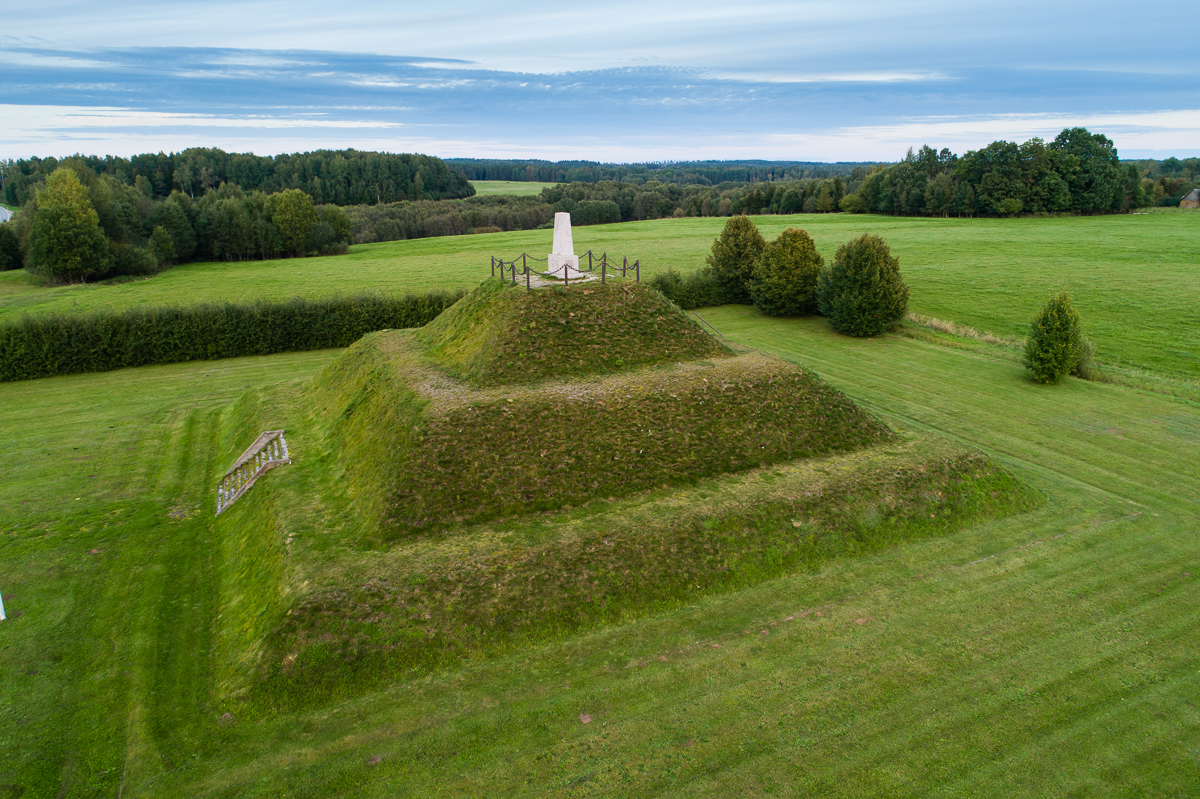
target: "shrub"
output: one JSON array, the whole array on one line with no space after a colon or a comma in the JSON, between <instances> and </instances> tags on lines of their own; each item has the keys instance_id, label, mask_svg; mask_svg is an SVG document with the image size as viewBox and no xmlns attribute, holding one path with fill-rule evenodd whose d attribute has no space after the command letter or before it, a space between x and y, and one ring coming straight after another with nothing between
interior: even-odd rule
<instances>
[{"instance_id":1,"label":"shrub","mask_svg":"<svg viewBox=\"0 0 1200 799\"><path fill-rule=\"evenodd\" d=\"M28 316L17 323L0 325L0 382L74 373L106 371L128 367L348 346L367 333L382 329L418 327L428 323L463 295L436 290L427 294L396 297L365 295L311 301L298 299L282 302L228 303L69 315Z\"/></svg>"},{"instance_id":2,"label":"shrub","mask_svg":"<svg viewBox=\"0 0 1200 799\"><path fill-rule=\"evenodd\" d=\"M765 247L762 255L754 270L750 284L750 294L755 305L766 314L776 316L811 314L817 312L817 281L823 262L812 239L804 230L789 228Z\"/></svg>"},{"instance_id":3,"label":"shrub","mask_svg":"<svg viewBox=\"0 0 1200 799\"><path fill-rule=\"evenodd\" d=\"M1093 342L1086 338L1081 338L1080 354L1075 364L1071 369L1070 374L1081 379L1092 381L1103 381L1107 379L1096 365L1094 361L1095 349Z\"/></svg>"},{"instance_id":4,"label":"shrub","mask_svg":"<svg viewBox=\"0 0 1200 799\"><path fill-rule=\"evenodd\" d=\"M1052 295L1033 322L1026 341L1024 363L1031 372L1035 381L1045 384L1056 383L1080 364L1082 359L1090 360L1090 353L1085 351L1080 326L1080 319L1066 292Z\"/></svg>"},{"instance_id":5,"label":"shrub","mask_svg":"<svg viewBox=\"0 0 1200 799\"><path fill-rule=\"evenodd\" d=\"M878 236L865 234L838 248L832 265L821 270L818 282L818 304L820 312L828 318L835 329L845 334L858 337L878 335L903 318L910 292L900 276L898 259L892 256L886 242Z\"/></svg>"},{"instance_id":6,"label":"shrub","mask_svg":"<svg viewBox=\"0 0 1200 799\"><path fill-rule=\"evenodd\" d=\"M717 281L731 302L746 302L750 300L749 283L754 267L765 247L765 241L753 222L746 215L738 215L730 218L721 234L713 243L711 253L707 260Z\"/></svg>"},{"instance_id":7,"label":"shrub","mask_svg":"<svg viewBox=\"0 0 1200 799\"><path fill-rule=\"evenodd\" d=\"M110 242L109 248L111 257L109 270L106 275L115 275L142 276L156 273L159 269L159 262L153 250L126 243L119 244Z\"/></svg>"},{"instance_id":8,"label":"shrub","mask_svg":"<svg viewBox=\"0 0 1200 799\"><path fill-rule=\"evenodd\" d=\"M28 267L30 271L52 282L81 282L90 275L107 271L110 265L107 240L99 225L99 218L88 197L87 192L72 169L61 167L48 177L45 189L38 192L37 210L31 225Z\"/></svg>"},{"instance_id":9,"label":"shrub","mask_svg":"<svg viewBox=\"0 0 1200 799\"><path fill-rule=\"evenodd\" d=\"M24 267L24 261L15 227L11 222L0 223L0 271L19 269Z\"/></svg>"},{"instance_id":10,"label":"shrub","mask_svg":"<svg viewBox=\"0 0 1200 799\"><path fill-rule=\"evenodd\" d=\"M673 268L656 274L646 282L648 286L659 291L680 308L684 310L721 305L731 301L728 296L710 269L698 269L686 275L681 274Z\"/></svg>"}]
</instances>

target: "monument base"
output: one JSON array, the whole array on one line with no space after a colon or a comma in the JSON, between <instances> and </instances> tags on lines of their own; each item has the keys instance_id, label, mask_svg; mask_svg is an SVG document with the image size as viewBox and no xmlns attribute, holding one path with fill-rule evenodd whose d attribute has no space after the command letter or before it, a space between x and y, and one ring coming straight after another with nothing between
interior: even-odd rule
<instances>
[{"instance_id":1,"label":"monument base","mask_svg":"<svg viewBox=\"0 0 1200 799\"><path fill-rule=\"evenodd\" d=\"M588 276L578 270L579 260L578 255L562 255L553 253L548 255L547 271L552 277L564 278L564 266L566 270L565 277L570 280L580 279Z\"/></svg>"}]
</instances>

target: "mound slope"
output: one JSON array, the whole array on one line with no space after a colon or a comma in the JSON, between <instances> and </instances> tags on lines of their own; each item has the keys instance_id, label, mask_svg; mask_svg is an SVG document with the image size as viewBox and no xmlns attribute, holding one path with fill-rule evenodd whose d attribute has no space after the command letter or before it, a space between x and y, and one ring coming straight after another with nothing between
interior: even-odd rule
<instances>
[{"instance_id":1,"label":"mound slope","mask_svg":"<svg viewBox=\"0 0 1200 799\"><path fill-rule=\"evenodd\" d=\"M612 372L640 366L728 355L730 350L703 332L677 307L658 292L637 283L613 283L527 291L492 278L422 329L417 337L432 358L461 379L476 386L530 383L555 377Z\"/></svg>"},{"instance_id":2,"label":"mound slope","mask_svg":"<svg viewBox=\"0 0 1200 799\"><path fill-rule=\"evenodd\" d=\"M346 467L347 484L367 524L389 540L432 529L619 496L654 487L688 484L700 478L813 456L852 450L891 438L891 431L847 398L795 364L752 352L572 380L545 381L537 385L476 388L447 374L425 355L410 331L387 331L363 338L316 380L312 394L319 417Z\"/></svg>"}]
</instances>

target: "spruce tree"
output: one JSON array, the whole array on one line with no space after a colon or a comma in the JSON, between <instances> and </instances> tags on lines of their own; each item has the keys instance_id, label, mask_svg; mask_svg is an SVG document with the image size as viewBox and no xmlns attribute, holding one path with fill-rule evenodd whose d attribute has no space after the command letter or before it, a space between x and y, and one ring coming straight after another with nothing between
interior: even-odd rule
<instances>
[{"instance_id":1,"label":"spruce tree","mask_svg":"<svg viewBox=\"0 0 1200 799\"><path fill-rule=\"evenodd\" d=\"M1036 382L1046 384L1056 383L1079 363L1085 352L1079 317L1066 292L1052 295L1037 317L1033 321L1026 341L1024 362Z\"/></svg>"},{"instance_id":2,"label":"spruce tree","mask_svg":"<svg viewBox=\"0 0 1200 799\"><path fill-rule=\"evenodd\" d=\"M746 215L738 215L730 218L721 234L714 242L707 262L730 302L750 302L749 285L755 264L759 259L765 246L765 240L752 221Z\"/></svg>"},{"instance_id":3,"label":"spruce tree","mask_svg":"<svg viewBox=\"0 0 1200 799\"><path fill-rule=\"evenodd\" d=\"M804 230L789 228L773 241L767 244L753 272L750 284L750 293L755 305L766 314L776 316L811 314L817 312L817 281L823 262L812 239Z\"/></svg>"},{"instance_id":4,"label":"spruce tree","mask_svg":"<svg viewBox=\"0 0 1200 799\"><path fill-rule=\"evenodd\" d=\"M87 192L72 169L63 167L56 170L47 179L45 188L38 192L36 213L31 223L28 270L53 282L81 282L89 276L106 271L110 263L108 241L98 223L98 216L89 199Z\"/></svg>"},{"instance_id":5,"label":"spruce tree","mask_svg":"<svg viewBox=\"0 0 1200 799\"><path fill-rule=\"evenodd\" d=\"M879 335L904 316L909 295L908 288L901 278L898 259L892 256L886 242L878 236L865 234L838 248L832 265L823 269L818 280L818 304L820 312L829 319L833 327L844 334L861 337Z\"/></svg>"}]
</instances>

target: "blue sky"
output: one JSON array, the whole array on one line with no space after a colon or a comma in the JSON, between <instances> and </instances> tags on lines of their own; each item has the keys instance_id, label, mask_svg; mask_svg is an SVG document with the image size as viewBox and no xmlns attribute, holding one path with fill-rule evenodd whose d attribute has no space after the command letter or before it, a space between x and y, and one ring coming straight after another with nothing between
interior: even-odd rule
<instances>
[{"instance_id":1,"label":"blue sky","mask_svg":"<svg viewBox=\"0 0 1200 799\"><path fill-rule=\"evenodd\" d=\"M1051 138L1064 126L1084 125L1114 139L1123 157L1200 155L1200 65L1191 42L1200 14L1190 2L829 2L527 2L519 4L399 2L88 2L44 0L0 7L0 158L84 152L122 154L209 145L260 154L349 147L461 157L577 158L618 161L756 158L799 160L894 160L923 143L963 152L997 139Z\"/></svg>"}]
</instances>

